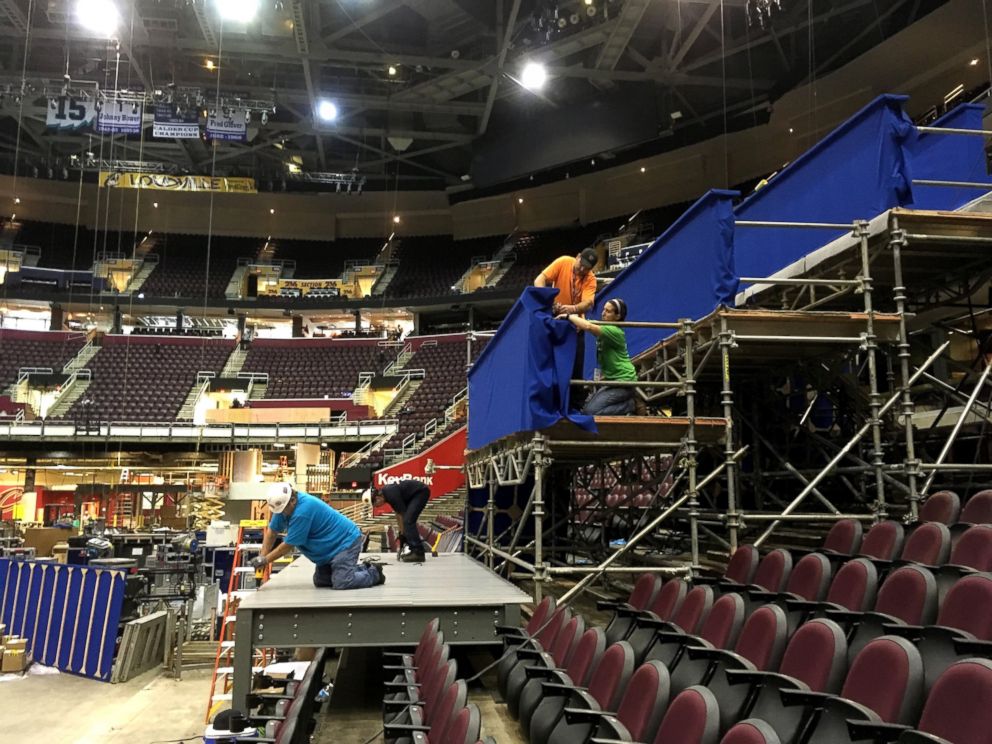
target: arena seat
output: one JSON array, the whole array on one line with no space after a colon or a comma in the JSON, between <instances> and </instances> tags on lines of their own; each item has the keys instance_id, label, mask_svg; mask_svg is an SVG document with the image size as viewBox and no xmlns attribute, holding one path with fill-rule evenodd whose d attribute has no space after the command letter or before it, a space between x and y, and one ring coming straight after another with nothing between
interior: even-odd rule
<instances>
[{"instance_id":1,"label":"arena seat","mask_svg":"<svg viewBox=\"0 0 992 744\"><path fill-rule=\"evenodd\" d=\"M828 609L861 613L870 610L876 599L878 576L877 568L871 560L864 558L855 558L844 563L834 576L826 597L822 602L810 602L802 600L787 600L786 605L789 612L790 626L794 628L815 614L820 613Z\"/></svg>"},{"instance_id":2,"label":"arena seat","mask_svg":"<svg viewBox=\"0 0 992 744\"><path fill-rule=\"evenodd\" d=\"M934 493L927 498L920 507L919 516L919 522L939 522L949 526L959 521L961 509L960 497L952 491L943 490Z\"/></svg>"},{"instance_id":3,"label":"arena seat","mask_svg":"<svg viewBox=\"0 0 992 744\"><path fill-rule=\"evenodd\" d=\"M883 561L892 561L900 554L904 540L904 530L902 525L892 520L886 520L876 524L869 530L862 543L860 555L865 557L879 559Z\"/></svg>"},{"instance_id":4,"label":"arena seat","mask_svg":"<svg viewBox=\"0 0 992 744\"><path fill-rule=\"evenodd\" d=\"M568 622L572 614L568 607L563 606L557 608L548 620L536 629L533 635L520 639L520 642L505 650L497 667L497 679L498 689L505 690L511 672L518 662L517 650L522 649L530 649L535 650L539 653L551 648L555 638L562 627Z\"/></svg>"},{"instance_id":5,"label":"arena seat","mask_svg":"<svg viewBox=\"0 0 992 744\"><path fill-rule=\"evenodd\" d=\"M669 706L653 740L653 744L667 744L672 741L681 744L716 744L719 737L719 706L716 698L710 690L702 686L693 686L677 695ZM606 744L609 740L593 738L590 744Z\"/></svg>"},{"instance_id":6,"label":"arena seat","mask_svg":"<svg viewBox=\"0 0 992 744\"><path fill-rule=\"evenodd\" d=\"M721 740L719 744L781 744L781 740L770 725L759 719L752 718L741 722L730 728Z\"/></svg>"},{"instance_id":7,"label":"arena seat","mask_svg":"<svg viewBox=\"0 0 992 744\"><path fill-rule=\"evenodd\" d=\"M929 566L942 566L948 559L951 548L951 531L943 522L927 522L918 526L906 540L900 556L900 561L917 563Z\"/></svg>"},{"instance_id":8,"label":"arena seat","mask_svg":"<svg viewBox=\"0 0 992 744\"><path fill-rule=\"evenodd\" d=\"M621 607L632 610L638 611L646 609L656 597L662 586L662 577L656 574L645 573L639 576L626 601L622 602L597 602L597 610L613 609L615 613L607 625L605 631L607 640L609 644L623 639L624 624L620 621L620 616L615 611Z\"/></svg>"},{"instance_id":9,"label":"arena seat","mask_svg":"<svg viewBox=\"0 0 992 744\"><path fill-rule=\"evenodd\" d=\"M825 553L830 553L848 556L856 555L861 546L863 535L863 528L860 520L850 519L843 519L837 521L832 525L825 538L821 550Z\"/></svg>"},{"instance_id":10,"label":"arena seat","mask_svg":"<svg viewBox=\"0 0 992 744\"><path fill-rule=\"evenodd\" d=\"M676 669L684 659L684 650L687 646L717 648L724 649L734 647L744 622L746 605L743 598L737 594L724 594L717 599L703 622L698 634L667 631L663 631L654 635L643 649L633 648L640 659L650 654L650 659L659 661L671 670Z\"/></svg>"},{"instance_id":11,"label":"arena seat","mask_svg":"<svg viewBox=\"0 0 992 744\"><path fill-rule=\"evenodd\" d=\"M629 637L637 629L639 621L643 619L649 621L657 620L666 621L671 619L681 606L690 588L687 582L682 579L676 578L666 581L647 609L639 611L633 608L617 608L617 617L611 624L616 623L613 629L613 634L621 639Z\"/></svg>"},{"instance_id":12,"label":"arena seat","mask_svg":"<svg viewBox=\"0 0 992 744\"><path fill-rule=\"evenodd\" d=\"M751 545L744 545L737 548L731 556L723 576L723 580L741 585L748 585L752 582L760 562L760 554L758 549Z\"/></svg>"},{"instance_id":13,"label":"arena seat","mask_svg":"<svg viewBox=\"0 0 992 744\"><path fill-rule=\"evenodd\" d=\"M924 736L911 732L904 733L898 740L903 744L942 744L987 744L992 726L992 661L985 659L967 659L953 663L936 681L927 698L917 729Z\"/></svg>"},{"instance_id":14,"label":"arena seat","mask_svg":"<svg viewBox=\"0 0 992 744\"><path fill-rule=\"evenodd\" d=\"M961 514L961 522L965 524L992 524L992 489L979 491L968 499Z\"/></svg>"},{"instance_id":15,"label":"arena seat","mask_svg":"<svg viewBox=\"0 0 992 744\"><path fill-rule=\"evenodd\" d=\"M711 586L695 586L687 593L683 602L669 620L649 616L636 618L636 628L626 637L635 651L635 660L639 663L644 660L645 654L659 631L666 631L680 636L684 635L695 636L710 613L714 602L714 592ZM652 657L665 662L664 658Z\"/></svg>"},{"instance_id":16,"label":"arena seat","mask_svg":"<svg viewBox=\"0 0 992 744\"><path fill-rule=\"evenodd\" d=\"M412 740L412 732L418 729L430 733L440 726L439 733L443 733L445 727L449 724L453 712L464 707L467 701L467 683L463 680L457 680L442 687L439 683L430 692L425 691L423 706L415 706L410 708L409 725L393 721L384 722L384 739L389 744L409 744Z\"/></svg>"},{"instance_id":17,"label":"arena seat","mask_svg":"<svg viewBox=\"0 0 992 744\"><path fill-rule=\"evenodd\" d=\"M65 364L77 354L86 342L86 335L77 333L24 331L7 329L0 329L0 390L5 390L8 386L17 381L19 370L25 367L52 369L56 373L60 373Z\"/></svg>"},{"instance_id":18,"label":"arena seat","mask_svg":"<svg viewBox=\"0 0 992 744\"><path fill-rule=\"evenodd\" d=\"M585 631L585 619L580 615L573 615L557 634L549 652L539 652L535 649L527 648L520 648L517 653L518 662L509 673L505 689L501 691L507 703L509 712L515 719L518 715L518 704L521 693L528 680L526 668L533 666L543 666L550 669L556 668L561 669L566 668L575 652L581 637Z\"/></svg>"},{"instance_id":19,"label":"arena seat","mask_svg":"<svg viewBox=\"0 0 992 744\"><path fill-rule=\"evenodd\" d=\"M665 666L658 662L647 662L636 669L614 714L606 711L589 711L580 713L572 709L566 709L566 716L569 720L585 718L592 722L590 731L594 737L635 741L649 741L653 739L669 703L669 673ZM589 737L580 735L579 742Z\"/></svg>"}]
</instances>

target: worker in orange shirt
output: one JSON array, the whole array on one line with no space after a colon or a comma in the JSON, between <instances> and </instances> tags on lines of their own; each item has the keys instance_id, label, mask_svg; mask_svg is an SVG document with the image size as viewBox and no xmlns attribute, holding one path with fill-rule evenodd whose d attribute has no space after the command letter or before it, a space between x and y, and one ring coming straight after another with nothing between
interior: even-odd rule
<instances>
[{"instance_id":1,"label":"worker in orange shirt","mask_svg":"<svg viewBox=\"0 0 992 744\"><path fill-rule=\"evenodd\" d=\"M535 287L556 287L559 291L553 307L553 315L568 314L583 316L585 312L591 309L594 303L596 288L596 281L593 269L598 262L598 253L592 248L586 248L574 257L567 255L557 258L537 276L534 282ZM572 379L581 379L584 371L584 334L579 330L575 361L572 372ZM573 388L570 398L572 407L581 409L586 394L585 388Z\"/></svg>"}]
</instances>

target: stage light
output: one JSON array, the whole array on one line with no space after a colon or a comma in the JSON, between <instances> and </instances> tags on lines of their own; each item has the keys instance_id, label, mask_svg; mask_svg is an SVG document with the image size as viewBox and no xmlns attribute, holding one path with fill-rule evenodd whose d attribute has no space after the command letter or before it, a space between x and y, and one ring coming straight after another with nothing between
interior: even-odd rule
<instances>
[{"instance_id":1,"label":"stage light","mask_svg":"<svg viewBox=\"0 0 992 744\"><path fill-rule=\"evenodd\" d=\"M396 67L393 65L389 65L388 70L389 77L390 76L395 76L398 72Z\"/></svg>"},{"instance_id":2,"label":"stage light","mask_svg":"<svg viewBox=\"0 0 992 744\"><path fill-rule=\"evenodd\" d=\"M641 174L646 172L646 168L642 166L640 169Z\"/></svg>"},{"instance_id":3,"label":"stage light","mask_svg":"<svg viewBox=\"0 0 992 744\"><path fill-rule=\"evenodd\" d=\"M319 117L322 121L329 122L334 121L338 115L338 110L336 105L331 100L323 99L318 103L317 112Z\"/></svg>"},{"instance_id":4,"label":"stage light","mask_svg":"<svg viewBox=\"0 0 992 744\"><path fill-rule=\"evenodd\" d=\"M545 85L547 78L547 74L546 69L543 64L534 62L529 62L524 67L521 74L521 82L524 87L530 90L541 90Z\"/></svg>"},{"instance_id":5,"label":"stage light","mask_svg":"<svg viewBox=\"0 0 992 744\"><path fill-rule=\"evenodd\" d=\"M19 205L21 202L20 198L19 197L15 197L14 199L14 203L15 205Z\"/></svg>"},{"instance_id":6,"label":"stage light","mask_svg":"<svg viewBox=\"0 0 992 744\"><path fill-rule=\"evenodd\" d=\"M393 223L398 225L401 221L401 219L399 215L395 215L393 218Z\"/></svg>"},{"instance_id":7,"label":"stage light","mask_svg":"<svg viewBox=\"0 0 992 744\"><path fill-rule=\"evenodd\" d=\"M969 66L977 66L979 63L979 58L974 58L969 62Z\"/></svg>"},{"instance_id":8,"label":"stage light","mask_svg":"<svg viewBox=\"0 0 992 744\"><path fill-rule=\"evenodd\" d=\"M76 16L78 23L86 29L102 36L111 37L116 30L119 23L119 15L116 5L110 0L77 0L76 9Z\"/></svg>"},{"instance_id":9,"label":"stage light","mask_svg":"<svg viewBox=\"0 0 992 744\"><path fill-rule=\"evenodd\" d=\"M522 197L518 197L517 201L518 203L519 204L523 204L524 200Z\"/></svg>"},{"instance_id":10,"label":"stage light","mask_svg":"<svg viewBox=\"0 0 992 744\"><path fill-rule=\"evenodd\" d=\"M270 215L274 215L275 214L275 210L274 208L270 208L269 213L270 211Z\"/></svg>"},{"instance_id":11,"label":"stage light","mask_svg":"<svg viewBox=\"0 0 992 744\"><path fill-rule=\"evenodd\" d=\"M159 203L157 202L153 202L153 208L158 209L159 207Z\"/></svg>"},{"instance_id":12,"label":"stage light","mask_svg":"<svg viewBox=\"0 0 992 744\"><path fill-rule=\"evenodd\" d=\"M212 71L215 69L215 64L213 60L207 59L205 62L205 66L207 70Z\"/></svg>"},{"instance_id":13,"label":"stage light","mask_svg":"<svg viewBox=\"0 0 992 744\"><path fill-rule=\"evenodd\" d=\"M259 4L258 0L216 0L216 5L223 20L245 23L252 21L258 12Z\"/></svg>"}]
</instances>

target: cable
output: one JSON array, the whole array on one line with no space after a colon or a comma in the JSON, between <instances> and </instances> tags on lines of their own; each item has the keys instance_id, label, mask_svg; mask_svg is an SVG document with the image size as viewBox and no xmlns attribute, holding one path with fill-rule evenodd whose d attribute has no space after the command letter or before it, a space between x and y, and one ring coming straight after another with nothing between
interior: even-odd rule
<instances>
[{"instance_id":1,"label":"cable","mask_svg":"<svg viewBox=\"0 0 992 744\"><path fill-rule=\"evenodd\" d=\"M201 740L205 740L205 736L201 735L195 735L183 739L167 740L160 740L149 742L149 744L181 744L192 741Z\"/></svg>"}]
</instances>

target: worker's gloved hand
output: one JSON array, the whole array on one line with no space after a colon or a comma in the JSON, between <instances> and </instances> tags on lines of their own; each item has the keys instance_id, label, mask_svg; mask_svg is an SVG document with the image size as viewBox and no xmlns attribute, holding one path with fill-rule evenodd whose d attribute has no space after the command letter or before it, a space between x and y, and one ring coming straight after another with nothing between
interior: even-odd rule
<instances>
[{"instance_id":1,"label":"worker's gloved hand","mask_svg":"<svg viewBox=\"0 0 992 744\"><path fill-rule=\"evenodd\" d=\"M263 568L267 563L266 557L259 555L252 559L250 563L251 567L258 569Z\"/></svg>"}]
</instances>

